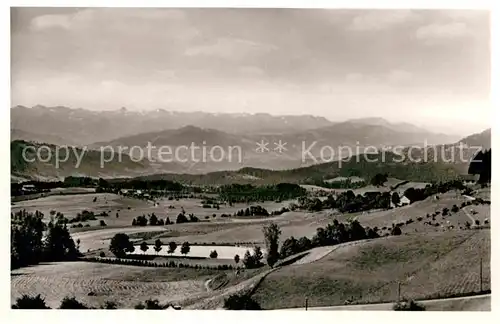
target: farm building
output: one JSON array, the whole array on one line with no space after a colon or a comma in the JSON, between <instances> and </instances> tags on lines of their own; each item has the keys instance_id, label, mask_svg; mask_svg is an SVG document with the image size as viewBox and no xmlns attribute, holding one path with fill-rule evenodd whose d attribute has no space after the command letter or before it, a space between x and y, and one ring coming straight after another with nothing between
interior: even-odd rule
<instances>
[{"instance_id":1,"label":"farm building","mask_svg":"<svg viewBox=\"0 0 500 324\"><path fill-rule=\"evenodd\" d=\"M403 195L404 196L400 197L400 203L402 206L409 205L411 201L405 196Z\"/></svg>"},{"instance_id":2,"label":"farm building","mask_svg":"<svg viewBox=\"0 0 500 324\"><path fill-rule=\"evenodd\" d=\"M35 185L31 184L26 184L28 185L23 185L22 187L22 191L29 192L37 191L36 190L36 189Z\"/></svg>"}]
</instances>

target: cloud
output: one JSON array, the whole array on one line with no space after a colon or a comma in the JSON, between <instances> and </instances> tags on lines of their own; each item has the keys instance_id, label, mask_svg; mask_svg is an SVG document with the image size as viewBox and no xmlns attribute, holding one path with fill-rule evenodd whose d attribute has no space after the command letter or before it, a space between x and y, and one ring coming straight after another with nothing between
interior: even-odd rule
<instances>
[{"instance_id":1,"label":"cloud","mask_svg":"<svg viewBox=\"0 0 500 324\"><path fill-rule=\"evenodd\" d=\"M260 68L253 66L243 66L238 69L238 70L241 75L249 77L260 77L264 75L265 75L265 71Z\"/></svg>"},{"instance_id":2,"label":"cloud","mask_svg":"<svg viewBox=\"0 0 500 324\"><path fill-rule=\"evenodd\" d=\"M376 31L381 30L388 29L395 26L418 20L420 18L418 14L415 13L410 10L376 10L361 14L353 18L353 19L348 27L349 30L360 31Z\"/></svg>"},{"instance_id":3,"label":"cloud","mask_svg":"<svg viewBox=\"0 0 500 324\"><path fill-rule=\"evenodd\" d=\"M388 73L386 77L389 82L392 83L399 84L404 83L409 81L413 78L413 74L407 71L403 70L393 70Z\"/></svg>"},{"instance_id":4,"label":"cloud","mask_svg":"<svg viewBox=\"0 0 500 324\"><path fill-rule=\"evenodd\" d=\"M470 36L472 34L465 23L461 22L452 22L454 23L443 24L439 24L435 23L418 28L416 32L416 38L423 41L427 44L434 44L439 43L443 41L458 39Z\"/></svg>"},{"instance_id":5,"label":"cloud","mask_svg":"<svg viewBox=\"0 0 500 324\"><path fill-rule=\"evenodd\" d=\"M345 78L348 83L373 83L378 81L378 79L376 76L363 74L359 73L348 73Z\"/></svg>"},{"instance_id":6,"label":"cloud","mask_svg":"<svg viewBox=\"0 0 500 324\"><path fill-rule=\"evenodd\" d=\"M396 85L408 82L413 79L413 73L404 70L397 69L386 72L388 73L374 74L349 73L345 77L346 83L361 85L374 85L381 86L385 84L391 84Z\"/></svg>"},{"instance_id":7,"label":"cloud","mask_svg":"<svg viewBox=\"0 0 500 324\"><path fill-rule=\"evenodd\" d=\"M74 13L64 14L55 14L38 16L32 19L31 24L31 28L36 31L40 31L52 28L59 28L67 30L78 29L90 27L97 23L103 23L109 26L117 26L123 24L130 26L133 21L141 20L149 23L153 21L184 21L185 17L185 13L181 10L175 9L119 8L99 8L97 9L86 9L80 10Z\"/></svg>"},{"instance_id":8,"label":"cloud","mask_svg":"<svg viewBox=\"0 0 500 324\"><path fill-rule=\"evenodd\" d=\"M71 15L44 15L40 16L34 18L31 22L31 28L34 30L42 30L46 29L55 28L69 29L71 26Z\"/></svg>"},{"instance_id":9,"label":"cloud","mask_svg":"<svg viewBox=\"0 0 500 324\"><path fill-rule=\"evenodd\" d=\"M448 10L444 12L445 16L458 21L474 21L483 20L487 17L489 17L489 11L483 10Z\"/></svg>"},{"instance_id":10,"label":"cloud","mask_svg":"<svg viewBox=\"0 0 500 324\"><path fill-rule=\"evenodd\" d=\"M278 49L274 45L259 43L241 39L231 38L218 38L214 43L206 45L195 46L187 49L184 53L188 56L208 56L219 57L227 59L237 59L258 54L263 54Z\"/></svg>"}]
</instances>

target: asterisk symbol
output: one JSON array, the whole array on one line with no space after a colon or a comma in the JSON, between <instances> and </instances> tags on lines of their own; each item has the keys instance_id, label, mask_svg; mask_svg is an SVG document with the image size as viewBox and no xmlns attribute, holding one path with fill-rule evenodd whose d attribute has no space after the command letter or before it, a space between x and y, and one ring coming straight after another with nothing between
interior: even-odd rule
<instances>
[{"instance_id":1,"label":"asterisk symbol","mask_svg":"<svg viewBox=\"0 0 500 324\"><path fill-rule=\"evenodd\" d=\"M281 139L277 142L279 143L274 143L276 147L275 146L274 150L280 152L278 153L283 153L283 151L287 151L286 147L284 147L288 144L285 142L283 143Z\"/></svg>"},{"instance_id":2,"label":"asterisk symbol","mask_svg":"<svg viewBox=\"0 0 500 324\"><path fill-rule=\"evenodd\" d=\"M269 143L263 140L259 141L261 142L256 142L257 148L256 147L256 152L259 153L268 152L270 148L266 147L270 144Z\"/></svg>"}]
</instances>

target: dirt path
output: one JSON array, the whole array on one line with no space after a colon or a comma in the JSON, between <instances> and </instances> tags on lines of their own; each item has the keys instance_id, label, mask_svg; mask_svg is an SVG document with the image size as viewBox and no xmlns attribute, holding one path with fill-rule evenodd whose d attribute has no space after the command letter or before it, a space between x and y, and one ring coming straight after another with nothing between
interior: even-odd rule
<instances>
[{"instance_id":1,"label":"dirt path","mask_svg":"<svg viewBox=\"0 0 500 324\"><path fill-rule=\"evenodd\" d=\"M464 212L469 218L472 222L472 224L470 225L474 226L475 222L475 220L469 212L464 208L462 209Z\"/></svg>"},{"instance_id":2,"label":"dirt path","mask_svg":"<svg viewBox=\"0 0 500 324\"><path fill-rule=\"evenodd\" d=\"M491 294L486 295L470 296L466 297L450 298L428 300L417 301L424 305L428 311L491 311ZM329 310L333 311L346 310L354 311L361 310L392 310L393 303L381 303L377 304L348 305L342 306L334 306L316 307L308 308L308 310ZM303 308L287 308L286 310L306 310ZM279 310L284 310L286 309L276 309Z\"/></svg>"}]
</instances>

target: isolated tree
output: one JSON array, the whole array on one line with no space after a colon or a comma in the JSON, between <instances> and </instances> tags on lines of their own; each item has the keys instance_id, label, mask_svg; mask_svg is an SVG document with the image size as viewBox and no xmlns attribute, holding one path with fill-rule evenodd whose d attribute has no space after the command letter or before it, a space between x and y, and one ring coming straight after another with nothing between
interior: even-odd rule
<instances>
[{"instance_id":1,"label":"isolated tree","mask_svg":"<svg viewBox=\"0 0 500 324\"><path fill-rule=\"evenodd\" d=\"M391 235L393 235L397 236L402 234L402 232L399 226L394 226L391 230Z\"/></svg>"},{"instance_id":2,"label":"isolated tree","mask_svg":"<svg viewBox=\"0 0 500 324\"><path fill-rule=\"evenodd\" d=\"M393 192L392 197L391 195L391 200L394 205L397 206L398 206L400 202L400 198L398 193L397 192Z\"/></svg>"},{"instance_id":3,"label":"isolated tree","mask_svg":"<svg viewBox=\"0 0 500 324\"><path fill-rule=\"evenodd\" d=\"M157 217L153 212L149 219L149 225L153 226L157 225L158 221L158 218Z\"/></svg>"},{"instance_id":4,"label":"isolated tree","mask_svg":"<svg viewBox=\"0 0 500 324\"><path fill-rule=\"evenodd\" d=\"M214 251L211 251L209 256L214 259L218 257L218 254L216 250L212 250Z\"/></svg>"},{"instance_id":5,"label":"isolated tree","mask_svg":"<svg viewBox=\"0 0 500 324\"><path fill-rule=\"evenodd\" d=\"M78 301L77 301L75 297L65 297L61 302L59 309L89 309L89 307L82 303Z\"/></svg>"},{"instance_id":6,"label":"isolated tree","mask_svg":"<svg viewBox=\"0 0 500 324\"><path fill-rule=\"evenodd\" d=\"M162 249L163 242L159 239L158 238L155 242L155 243L154 249L156 253L157 255Z\"/></svg>"},{"instance_id":7,"label":"isolated tree","mask_svg":"<svg viewBox=\"0 0 500 324\"><path fill-rule=\"evenodd\" d=\"M267 261L268 265L272 267L279 259L279 254L278 250L279 246L279 238L281 234L281 231L278 225L274 223L272 223L267 226L264 226L263 231L267 252Z\"/></svg>"},{"instance_id":8,"label":"isolated tree","mask_svg":"<svg viewBox=\"0 0 500 324\"><path fill-rule=\"evenodd\" d=\"M27 295L23 295L19 298L16 299L16 303L11 307L14 309L51 309L45 303L44 297L43 299L39 293L37 296L33 297Z\"/></svg>"},{"instance_id":9,"label":"isolated tree","mask_svg":"<svg viewBox=\"0 0 500 324\"><path fill-rule=\"evenodd\" d=\"M140 249L143 251L144 255L149 248L148 244L146 242L142 242L140 246Z\"/></svg>"},{"instance_id":10,"label":"isolated tree","mask_svg":"<svg viewBox=\"0 0 500 324\"><path fill-rule=\"evenodd\" d=\"M261 259L262 261L263 255L262 250L260 246L255 246L254 249L253 257L255 261L255 265L258 266L261 264Z\"/></svg>"},{"instance_id":11,"label":"isolated tree","mask_svg":"<svg viewBox=\"0 0 500 324\"><path fill-rule=\"evenodd\" d=\"M257 267L256 266L256 264L254 256L247 250L245 253L242 261L244 266L249 269Z\"/></svg>"},{"instance_id":12,"label":"isolated tree","mask_svg":"<svg viewBox=\"0 0 500 324\"><path fill-rule=\"evenodd\" d=\"M104 220L100 220L100 226L107 226L107 225Z\"/></svg>"},{"instance_id":13,"label":"isolated tree","mask_svg":"<svg viewBox=\"0 0 500 324\"><path fill-rule=\"evenodd\" d=\"M129 236L123 233L119 233L114 235L114 236L111 240L109 249L116 257L121 258L125 257L127 252L130 253L134 252L134 247L132 242L130 241Z\"/></svg>"},{"instance_id":14,"label":"isolated tree","mask_svg":"<svg viewBox=\"0 0 500 324\"><path fill-rule=\"evenodd\" d=\"M376 187L383 186L383 185L387 180L387 174L383 174L377 173L370 181L370 183L374 186L378 186Z\"/></svg>"},{"instance_id":15,"label":"isolated tree","mask_svg":"<svg viewBox=\"0 0 500 324\"><path fill-rule=\"evenodd\" d=\"M177 247L177 246L176 242L172 241L168 243L169 248L167 252L170 254L173 254L175 251Z\"/></svg>"},{"instance_id":16,"label":"isolated tree","mask_svg":"<svg viewBox=\"0 0 500 324\"><path fill-rule=\"evenodd\" d=\"M240 260L240 257L237 253L234 257L234 262L235 260L236 266L238 264Z\"/></svg>"},{"instance_id":17,"label":"isolated tree","mask_svg":"<svg viewBox=\"0 0 500 324\"><path fill-rule=\"evenodd\" d=\"M186 256L190 251L190 246L188 242L184 242L181 247L181 254L182 254Z\"/></svg>"}]
</instances>

